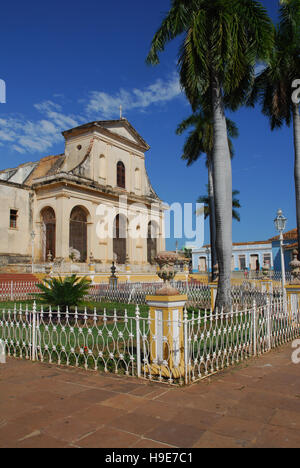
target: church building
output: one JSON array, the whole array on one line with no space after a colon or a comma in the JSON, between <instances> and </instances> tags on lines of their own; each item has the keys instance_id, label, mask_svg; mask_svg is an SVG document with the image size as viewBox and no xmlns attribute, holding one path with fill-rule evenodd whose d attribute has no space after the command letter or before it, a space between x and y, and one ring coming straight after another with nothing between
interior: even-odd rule
<instances>
[{"instance_id":1,"label":"church building","mask_svg":"<svg viewBox=\"0 0 300 468\"><path fill-rule=\"evenodd\" d=\"M65 150L63 154L45 157L38 161L23 164L16 168L0 171L0 262L1 266L31 263L33 253L35 263L41 264L53 261L102 264L108 270L113 260L119 265L136 265L136 269L146 265L151 265L157 252L165 249L164 228L164 205L152 187L147 174L145 164L145 153L149 150L149 146L133 127L124 117L119 120L95 121L63 132L65 143ZM113 235L99 235L107 223L106 214L113 215Z\"/></svg>"}]
</instances>

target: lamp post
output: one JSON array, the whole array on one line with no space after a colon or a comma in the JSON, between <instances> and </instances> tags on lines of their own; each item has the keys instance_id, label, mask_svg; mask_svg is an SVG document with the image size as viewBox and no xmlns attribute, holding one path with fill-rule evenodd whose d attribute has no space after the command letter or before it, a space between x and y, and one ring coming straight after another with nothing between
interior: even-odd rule
<instances>
[{"instance_id":1,"label":"lamp post","mask_svg":"<svg viewBox=\"0 0 300 468\"><path fill-rule=\"evenodd\" d=\"M284 297L285 295L285 265L283 249L283 233L285 229L287 220L288 219L283 216L283 212L280 208L277 212L277 216L274 221L275 227L278 232L279 232L280 236L280 244L281 260L282 280L282 285Z\"/></svg>"},{"instance_id":2,"label":"lamp post","mask_svg":"<svg viewBox=\"0 0 300 468\"><path fill-rule=\"evenodd\" d=\"M36 235L34 231L32 231L31 234L32 250L32 273L34 273L34 243L35 237Z\"/></svg>"},{"instance_id":3,"label":"lamp post","mask_svg":"<svg viewBox=\"0 0 300 468\"><path fill-rule=\"evenodd\" d=\"M208 277L209 279L210 271L210 248L208 247L206 248L207 262L207 269ZM211 275L212 273L212 264L211 266Z\"/></svg>"}]
</instances>

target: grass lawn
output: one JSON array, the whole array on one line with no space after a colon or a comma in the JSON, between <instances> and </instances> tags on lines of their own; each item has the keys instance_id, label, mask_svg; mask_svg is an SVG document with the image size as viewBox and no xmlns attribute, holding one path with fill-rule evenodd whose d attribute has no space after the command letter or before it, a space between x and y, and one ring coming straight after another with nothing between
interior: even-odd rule
<instances>
[{"instance_id":1,"label":"grass lawn","mask_svg":"<svg viewBox=\"0 0 300 468\"><path fill-rule=\"evenodd\" d=\"M38 359L48 362L108 371L112 372L136 374L136 361L137 363L135 305L110 302L87 302L78 307L78 321L74 319L73 309L67 322L64 313L58 321L54 310L53 319L49 319L47 308L44 307L44 318L39 320L37 331ZM248 343L251 335L251 323L248 316L237 315L230 328L227 323L207 317L205 322L202 310L199 318L191 321L192 313L188 313L189 323L189 334L191 338L190 351L192 360L200 358L220 350L224 350ZM0 326L0 338L8 341L8 349L10 354L19 357L29 357L31 345L31 331L23 313L21 317L17 313L17 318L12 328L10 324ZM142 336L146 336L145 349L141 338L141 360L144 352L149 356L149 341L150 336L148 318L149 306L140 306L140 328ZM14 302L0 303L0 320L7 317L10 310L10 322L13 321ZM28 311L32 310L33 301L21 301L16 303L17 312L21 307L24 313L27 305ZM98 313L97 321L93 320L94 307ZM85 307L88 314L87 320L83 319ZM106 310L107 320L103 320L104 309ZM128 317L127 323L125 319L125 309ZM113 319L115 310L117 319ZM37 311L41 306L37 304Z\"/></svg>"},{"instance_id":2,"label":"grass lawn","mask_svg":"<svg viewBox=\"0 0 300 468\"><path fill-rule=\"evenodd\" d=\"M37 331L37 341L39 358L44 361L72 365L89 368L114 371L125 371L130 365L130 356L136 361L136 306L132 304L126 304L110 302L98 302L88 301L78 307L78 320L75 321L74 314L75 308L71 308L68 322L63 312L59 321L55 312L56 308L52 308L53 316L50 322L48 308L44 306L44 318L40 318ZM3 324L0 328L0 339L8 340L9 354L19 357L28 357L30 353L31 333L25 314L26 308L32 312L33 300L13 302L9 301L0 303L0 319L7 319L10 315L10 320L8 325ZM141 329L148 328L147 320L149 310L148 306L139 305L141 321ZM95 308L98 316L96 321L92 320ZM14 321L14 312L15 305L18 312ZM86 309L88 316L87 321L83 318ZM103 320L104 309L108 320ZM125 309L128 317L127 323L125 319ZM40 311L40 304L37 303L37 310ZM114 313L118 319L114 321ZM23 313L19 315L20 307ZM120 360L122 353L124 357ZM16 322L11 326L12 321Z\"/></svg>"}]
</instances>

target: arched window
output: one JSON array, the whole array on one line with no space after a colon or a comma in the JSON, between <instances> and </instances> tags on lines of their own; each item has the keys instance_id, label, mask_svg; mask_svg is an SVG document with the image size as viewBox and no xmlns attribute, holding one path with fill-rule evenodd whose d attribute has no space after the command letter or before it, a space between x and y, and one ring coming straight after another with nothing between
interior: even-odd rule
<instances>
[{"instance_id":1,"label":"arched window","mask_svg":"<svg viewBox=\"0 0 300 468\"><path fill-rule=\"evenodd\" d=\"M87 259L87 216L85 211L79 205L72 210L70 217L70 234L69 247L77 250L80 254L80 262L85 262Z\"/></svg>"},{"instance_id":2,"label":"arched window","mask_svg":"<svg viewBox=\"0 0 300 468\"><path fill-rule=\"evenodd\" d=\"M42 237L41 235L42 243L42 260L44 261L53 260L56 255L55 243L56 245L56 222L55 213L51 206L43 209L41 213L42 229Z\"/></svg>"},{"instance_id":3,"label":"arched window","mask_svg":"<svg viewBox=\"0 0 300 468\"><path fill-rule=\"evenodd\" d=\"M148 263L153 264L154 264L154 260L157 255L157 246L158 228L155 222L150 221L148 225L147 246L147 259Z\"/></svg>"},{"instance_id":4,"label":"arched window","mask_svg":"<svg viewBox=\"0 0 300 468\"><path fill-rule=\"evenodd\" d=\"M117 186L125 189L125 167L123 163L124 162L119 161L117 165Z\"/></svg>"},{"instance_id":5,"label":"arched window","mask_svg":"<svg viewBox=\"0 0 300 468\"><path fill-rule=\"evenodd\" d=\"M127 255L126 248L127 226L127 220L125 216L121 214L116 216L114 223L114 231L113 248L113 252L115 261L119 264L125 264L126 260L126 253Z\"/></svg>"}]
</instances>

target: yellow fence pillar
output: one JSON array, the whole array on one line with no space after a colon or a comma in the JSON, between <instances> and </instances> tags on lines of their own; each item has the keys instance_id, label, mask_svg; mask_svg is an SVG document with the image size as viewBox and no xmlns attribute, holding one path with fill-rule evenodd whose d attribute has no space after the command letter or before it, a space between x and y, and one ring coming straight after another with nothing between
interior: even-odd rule
<instances>
[{"instance_id":1,"label":"yellow fence pillar","mask_svg":"<svg viewBox=\"0 0 300 468\"><path fill-rule=\"evenodd\" d=\"M271 279L262 279L261 281L260 279L261 291L263 293L273 294L273 283Z\"/></svg>"},{"instance_id":2,"label":"yellow fence pillar","mask_svg":"<svg viewBox=\"0 0 300 468\"><path fill-rule=\"evenodd\" d=\"M155 375L159 375L170 378L178 378L184 375L184 343L183 320L183 312L187 299L187 295L158 295L156 296L147 296L146 299L150 309L150 317L151 321L150 328L150 366L145 371Z\"/></svg>"},{"instance_id":3,"label":"yellow fence pillar","mask_svg":"<svg viewBox=\"0 0 300 468\"><path fill-rule=\"evenodd\" d=\"M216 298L217 294L218 284L217 282L213 282L208 284L210 288L211 300L211 310L214 310L215 306Z\"/></svg>"},{"instance_id":4,"label":"yellow fence pillar","mask_svg":"<svg viewBox=\"0 0 300 468\"><path fill-rule=\"evenodd\" d=\"M286 290L286 294L287 302L288 313L291 319L293 320L293 319L297 320L297 316L300 305L300 284L289 284L285 286Z\"/></svg>"}]
</instances>

